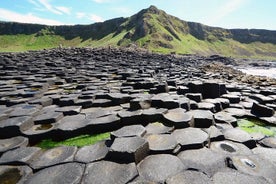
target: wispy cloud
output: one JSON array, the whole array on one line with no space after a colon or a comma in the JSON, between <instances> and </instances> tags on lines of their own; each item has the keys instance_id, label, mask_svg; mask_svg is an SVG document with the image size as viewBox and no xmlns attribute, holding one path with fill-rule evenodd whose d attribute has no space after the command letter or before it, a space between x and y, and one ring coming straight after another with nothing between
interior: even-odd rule
<instances>
[{"instance_id":1,"label":"wispy cloud","mask_svg":"<svg viewBox=\"0 0 276 184\"><path fill-rule=\"evenodd\" d=\"M58 15L69 14L67 15L71 14L71 8L70 8L63 6L55 6L50 3L52 1L50 0L28 0L28 2L34 5L36 10L43 11L48 11Z\"/></svg>"},{"instance_id":2,"label":"wispy cloud","mask_svg":"<svg viewBox=\"0 0 276 184\"><path fill-rule=\"evenodd\" d=\"M3 19L7 21L19 22L26 23L33 23L49 25L64 25L64 23L58 21L47 19L42 18L35 16L34 15L30 13L24 14L20 14L15 12L0 8L0 15L1 19Z\"/></svg>"},{"instance_id":3,"label":"wispy cloud","mask_svg":"<svg viewBox=\"0 0 276 184\"><path fill-rule=\"evenodd\" d=\"M68 15L71 14L71 8L69 8L61 6L57 6L56 9L63 13L68 14Z\"/></svg>"},{"instance_id":4,"label":"wispy cloud","mask_svg":"<svg viewBox=\"0 0 276 184\"><path fill-rule=\"evenodd\" d=\"M94 14L90 14L89 19L93 21L94 22L102 22L105 20L103 18L99 16Z\"/></svg>"},{"instance_id":5,"label":"wispy cloud","mask_svg":"<svg viewBox=\"0 0 276 184\"><path fill-rule=\"evenodd\" d=\"M211 16L206 19L206 23L207 22L210 24L214 24L218 22L224 18L226 16L227 16L243 6L248 0L230 0L232 1L227 1L222 5L215 11L214 12Z\"/></svg>"}]
</instances>

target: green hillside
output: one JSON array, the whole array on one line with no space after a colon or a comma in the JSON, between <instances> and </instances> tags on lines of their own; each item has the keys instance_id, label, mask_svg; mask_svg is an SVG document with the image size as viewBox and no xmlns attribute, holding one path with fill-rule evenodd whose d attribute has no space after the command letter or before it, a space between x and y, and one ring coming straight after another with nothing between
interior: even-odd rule
<instances>
[{"instance_id":1,"label":"green hillside","mask_svg":"<svg viewBox=\"0 0 276 184\"><path fill-rule=\"evenodd\" d=\"M155 52L168 53L174 52L180 54L194 54L207 55L218 54L226 56L271 59L276 59L276 31L261 30L233 29L227 29L211 27L198 23L188 22L181 20L176 17L169 15L153 6L143 10L128 18L118 18L99 23L88 25L62 26L52 26L28 24L4 22L0 22L0 51L18 51L35 50L58 47L61 45L64 47L101 47L105 46L122 47L138 47L148 49Z\"/></svg>"}]
</instances>

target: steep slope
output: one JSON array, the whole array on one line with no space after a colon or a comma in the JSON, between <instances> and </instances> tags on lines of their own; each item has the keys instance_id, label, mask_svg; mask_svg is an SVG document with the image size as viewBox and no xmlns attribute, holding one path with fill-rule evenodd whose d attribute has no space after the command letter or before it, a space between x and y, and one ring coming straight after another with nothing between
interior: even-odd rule
<instances>
[{"instance_id":1,"label":"steep slope","mask_svg":"<svg viewBox=\"0 0 276 184\"><path fill-rule=\"evenodd\" d=\"M60 26L50 26L18 23L0 22L0 51L15 51L30 50L57 47L61 44L64 46L75 46L79 47L86 46L92 47L107 46L122 46L127 47L131 46L144 48L152 51L166 53L176 52L182 54L200 54L204 55L219 54L227 56L240 57L265 58L272 59L276 58L276 31L260 30L255 29L251 30L245 29L226 29L207 26L199 23L189 22L183 21L176 17L167 14L163 11L158 9L154 6L150 6L149 8L142 10L136 14L128 18L118 18L99 23L88 25Z\"/></svg>"}]
</instances>

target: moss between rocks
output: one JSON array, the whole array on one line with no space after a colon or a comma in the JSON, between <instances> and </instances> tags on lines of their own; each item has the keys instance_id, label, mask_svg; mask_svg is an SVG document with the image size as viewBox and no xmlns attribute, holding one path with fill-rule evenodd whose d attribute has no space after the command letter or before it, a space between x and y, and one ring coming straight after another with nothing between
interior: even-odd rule
<instances>
[{"instance_id":1,"label":"moss between rocks","mask_svg":"<svg viewBox=\"0 0 276 184\"><path fill-rule=\"evenodd\" d=\"M75 146L80 147L94 144L102 140L108 139L110 137L110 133L108 132L109 133L105 133L93 135L82 135L68 139L61 141L57 142L50 139L42 140L39 144L38 142L37 146L44 149L48 149L60 146Z\"/></svg>"},{"instance_id":2,"label":"moss between rocks","mask_svg":"<svg viewBox=\"0 0 276 184\"><path fill-rule=\"evenodd\" d=\"M238 124L239 128L251 134L252 133L260 133L267 136L276 136L276 127L268 126L263 122L257 119L253 119L249 118L251 119L242 119L238 120Z\"/></svg>"}]
</instances>

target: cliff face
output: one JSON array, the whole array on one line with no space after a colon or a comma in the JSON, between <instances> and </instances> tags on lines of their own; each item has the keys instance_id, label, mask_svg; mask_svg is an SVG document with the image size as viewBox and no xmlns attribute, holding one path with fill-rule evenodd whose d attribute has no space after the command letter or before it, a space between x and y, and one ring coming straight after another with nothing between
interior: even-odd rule
<instances>
[{"instance_id":1,"label":"cliff face","mask_svg":"<svg viewBox=\"0 0 276 184\"><path fill-rule=\"evenodd\" d=\"M229 55L238 55L253 56L256 54L255 50L258 50L258 54L262 53L276 58L275 46L276 42L276 31L263 30L259 29L227 29L212 27L198 23L182 21L178 18L167 14L163 11L158 9L153 5L148 8L142 10L136 14L128 18L118 18L109 20L104 22L87 25L59 26L50 26L34 24L28 24L8 22L0 22L0 42L2 35L2 42L6 43L5 47L9 47L13 43L8 40L10 37L3 38L3 36L27 35L38 38L48 36L47 39L55 39L57 35L63 44L72 46L102 46L106 45L123 46L135 45L138 47L142 47L150 50L164 52L192 53L201 54L219 54L226 55L231 52ZM249 48L243 44L251 44ZM71 40L76 40L78 37L79 41L72 42ZM230 45L234 50L227 49ZM35 42L38 39L28 39ZM33 44L25 42L21 44ZM268 46L265 44L274 44ZM70 41L69 45L66 41Z\"/></svg>"}]
</instances>

